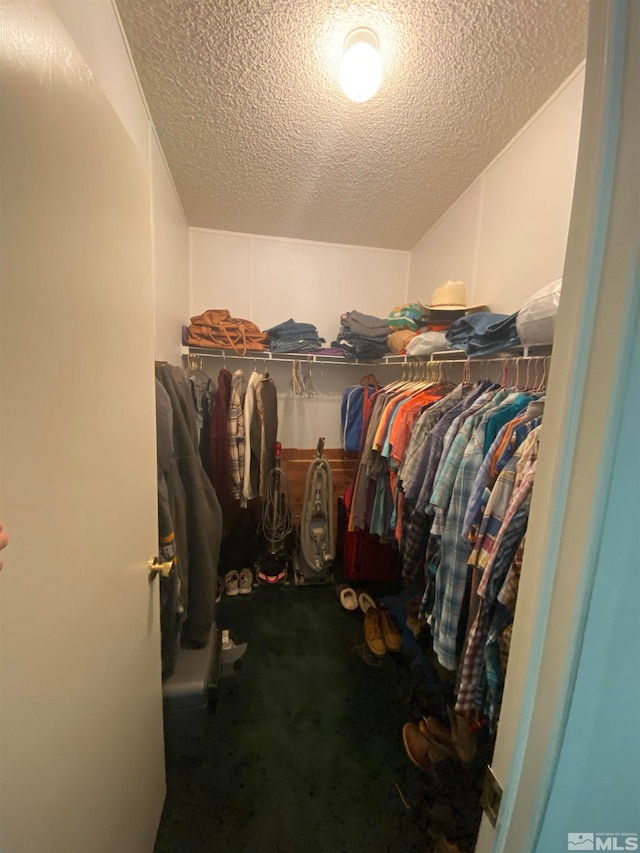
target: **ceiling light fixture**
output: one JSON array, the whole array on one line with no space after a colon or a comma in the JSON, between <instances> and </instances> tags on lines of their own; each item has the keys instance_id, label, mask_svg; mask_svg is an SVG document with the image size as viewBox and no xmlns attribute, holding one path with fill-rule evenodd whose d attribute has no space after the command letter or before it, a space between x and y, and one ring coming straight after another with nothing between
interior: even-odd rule
<instances>
[{"instance_id":1,"label":"ceiling light fixture","mask_svg":"<svg viewBox=\"0 0 640 853\"><path fill-rule=\"evenodd\" d=\"M354 30L347 36L344 46L344 53L340 63L339 81L344 94L353 101L359 103L364 102L372 98L379 89L382 77L382 62L378 48L379 44L377 36L370 28L362 27Z\"/></svg>"}]
</instances>

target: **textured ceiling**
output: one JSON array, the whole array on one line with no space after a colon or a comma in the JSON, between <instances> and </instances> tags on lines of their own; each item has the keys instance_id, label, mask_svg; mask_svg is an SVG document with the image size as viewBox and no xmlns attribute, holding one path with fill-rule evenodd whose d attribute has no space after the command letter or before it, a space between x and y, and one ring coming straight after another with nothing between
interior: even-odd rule
<instances>
[{"instance_id":1,"label":"textured ceiling","mask_svg":"<svg viewBox=\"0 0 640 853\"><path fill-rule=\"evenodd\" d=\"M400 249L412 247L585 57L587 0L311 0L116 0L146 98L190 225L232 231ZM381 89L371 101L358 105L347 100L339 89L337 72L345 36L357 25L371 26L379 36L384 69Z\"/></svg>"}]
</instances>

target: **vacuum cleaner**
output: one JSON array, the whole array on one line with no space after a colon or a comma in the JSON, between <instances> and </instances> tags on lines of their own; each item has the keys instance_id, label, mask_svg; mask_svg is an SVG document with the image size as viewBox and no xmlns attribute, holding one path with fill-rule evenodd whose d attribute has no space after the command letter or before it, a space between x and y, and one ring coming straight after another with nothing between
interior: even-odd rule
<instances>
[{"instance_id":1,"label":"vacuum cleaner","mask_svg":"<svg viewBox=\"0 0 640 853\"><path fill-rule=\"evenodd\" d=\"M294 586L334 583L332 568L335 556L335 536L333 518L333 490L331 469L327 460L323 455L324 447L324 438L319 438L316 454L307 471L304 500L297 545L295 549L293 558Z\"/></svg>"}]
</instances>

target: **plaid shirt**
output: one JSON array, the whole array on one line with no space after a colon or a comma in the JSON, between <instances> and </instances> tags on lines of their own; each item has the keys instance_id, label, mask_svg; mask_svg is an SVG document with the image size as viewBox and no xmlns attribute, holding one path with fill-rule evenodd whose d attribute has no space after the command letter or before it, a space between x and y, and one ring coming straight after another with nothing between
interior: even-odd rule
<instances>
[{"instance_id":1,"label":"plaid shirt","mask_svg":"<svg viewBox=\"0 0 640 853\"><path fill-rule=\"evenodd\" d=\"M418 507L412 495L417 495L421 486L418 482L417 488L406 492L403 507L402 540L403 575L407 579L414 579L423 565L433 519L433 510L427 503L427 507ZM458 411L463 410L468 404L467 400L463 400L452 407L440 418L426 438L422 459L425 465L423 472L423 487L427 488L435 476L442 440L452 420L456 418Z\"/></svg>"},{"instance_id":2,"label":"plaid shirt","mask_svg":"<svg viewBox=\"0 0 640 853\"><path fill-rule=\"evenodd\" d=\"M403 488L405 495L402 505L402 527L401 548L403 564L403 577L408 580L414 579L423 566L429 537L433 514L427 506L427 511L417 509L415 502L423 483L433 479L439 458L438 448L451 421L478 396L482 393L484 386L480 386L464 396L468 390L468 386L459 385L448 395L425 411L419 418L414 427L407 452L413 459L410 468L404 467L405 477Z\"/></svg>"},{"instance_id":3,"label":"plaid shirt","mask_svg":"<svg viewBox=\"0 0 640 853\"><path fill-rule=\"evenodd\" d=\"M507 576L497 598L494 615L489 630L485 647L485 661L487 688L487 694L485 704L485 714L489 720L491 729L495 730L499 717L504 686L504 680L507 667L512 631L512 626L524 552L525 536L522 540L509 569Z\"/></svg>"},{"instance_id":4,"label":"plaid shirt","mask_svg":"<svg viewBox=\"0 0 640 853\"><path fill-rule=\"evenodd\" d=\"M481 421L484 414L502 399L506 392L491 388L479 396L473 404L454 420L443 439L442 454L437 466L431 494L427 494L426 490L421 490L418 506L430 503L439 508L446 515L454 484L456 475L462 461L463 455L476 427Z\"/></svg>"},{"instance_id":5,"label":"plaid shirt","mask_svg":"<svg viewBox=\"0 0 640 853\"><path fill-rule=\"evenodd\" d=\"M469 573L468 559L472 546L460 536L461 527L472 486L482 461L485 423L482 423L475 431L463 452L462 461L456 474L441 541L440 564L436 572L433 608L431 615L431 626L434 650L442 666L450 670L455 670L457 665L457 648L458 626Z\"/></svg>"},{"instance_id":6,"label":"plaid shirt","mask_svg":"<svg viewBox=\"0 0 640 853\"><path fill-rule=\"evenodd\" d=\"M490 470L492 459L509 427L508 423L499 432L484 459L473 486L469 503L466 510L463 524L462 535L470 541L476 541L473 532L482 517L490 495L488 487Z\"/></svg>"},{"instance_id":7,"label":"plaid shirt","mask_svg":"<svg viewBox=\"0 0 640 853\"><path fill-rule=\"evenodd\" d=\"M457 713L465 713L483 707L486 687L486 682L483 677L485 672L485 657L483 651L496 607L497 596L505 580L514 557L526 530L535 468L535 463L529 470L513 496L496 540L494 549L478 587L477 594L482 600L473 626L469 635L455 708Z\"/></svg>"},{"instance_id":8,"label":"plaid shirt","mask_svg":"<svg viewBox=\"0 0 640 853\"><path fill-rule=\"evenodd\" d=\"M470 564L479 567L484 570L495 547L494 543L507 512L513 491L519 481L519 466L529 464L535 461L539 444L539 433L540 427L536 427L529 435L512 456L495 483L486 507L470 557Z\"/></svg>"},{"instance_id":9,"label":"plaid shirt","mask_svg":"<svg viewBox=\"0 0 640 853\"><path fill-rule=\"evenodd\" d=\"M242 370L237 370L232 377L230 398L227 419L231 465L232 493L234 499L240 499L244 480L245 448L245 437L244 406L247 384Z\"/></svg>"},{"instance_id":10,"label":"plaid shirt","mask_svg":"<svg viewBox=\"0 0 640 853\"><path fill-rule=\"evenodd\" d=\"M425 411L415 423L405 457L399 469L399 475L404 492L409 499L415 502L425 480L429 475L430 461L433 455L436 461L431 478L432 484L442 447L441 438L447 430L443 426L443 422L448 426L458 413L466 408L484 391L484 384L471 389L467 386L459 385L448 395ZM432 451L433 442L440 435L439 449Z\"/></svg>"}]
</instances>

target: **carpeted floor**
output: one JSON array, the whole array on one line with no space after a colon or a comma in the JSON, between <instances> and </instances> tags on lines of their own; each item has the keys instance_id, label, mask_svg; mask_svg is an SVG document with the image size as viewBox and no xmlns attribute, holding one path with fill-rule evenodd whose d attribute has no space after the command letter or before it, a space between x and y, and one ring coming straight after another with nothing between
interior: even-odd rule
<instances>
[{"instance_id":1,"label":"carpeted floor","mask_svg":"<svg viewBox=\"0 0 640 853\"><path fill-rule=\"evenodd\" d=\"M248 649L232 677L221 680L203 761L197 765L168 768L168 792L154 853L300 853L386 853L421 853L430 849L427 836L420 826L416 810L407 811L396 784L410 803L419 801L420 773L405 757L400 730L408 717L397 686L397 661L387 654L381 666L368 666L353 648L363 642L362 613L348 613L339 606L331 587L301 588L260 588L245 597L223 598L218 611L218 627L231 629L235 642L248 641Z\"/></svg>"}]
</instances>

